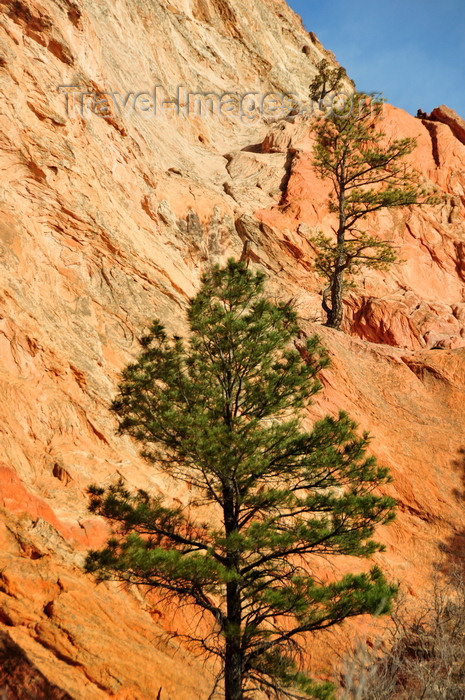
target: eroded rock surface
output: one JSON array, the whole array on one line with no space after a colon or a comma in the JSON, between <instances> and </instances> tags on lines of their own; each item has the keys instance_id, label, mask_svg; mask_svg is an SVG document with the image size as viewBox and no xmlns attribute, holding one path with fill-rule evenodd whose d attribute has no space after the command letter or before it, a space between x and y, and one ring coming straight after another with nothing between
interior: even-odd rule
<instances>
[{"instance_id":1,"label":"eroded rock surface","mask_svg":"<svg viewBox=\"0 0 465 700\"><path fill-rule=\"evenodd\" d=\"M138 352L137 340L154 316L163 319L169 331L183 335L186 304L207 265L245 254L251 266L261 266L269 274L271 293L296 302L305 332L320 332L332 355L332 367L323 376L325 392L309 412L309 419L343 408L375 435L373 451L392 470L401 512L395 524L381 534L388 551L377 560L395 578L406 582L413 596L422 589L436 560L460 555L463 545L464 420L465 151L454 114L428 123L387 107L385 129L394 136L418 136L419 146L411 161L442 193L440 206L381 214L368 224L397 245L404 262L386 274L369 273L346 301L348 336L319 326L322 284L311 268L314 255L309 239L317 226L329 232L334 221L326 209L327 186L312 172L309 118L212 118L168 112L158 117L114 107L105 119L89 110L71 112L69 85L99 95L105 110L105 93L134 94L162 86L166 100L176 98L178 85L194 91L306 94L319 59L331 57L282 0L171 0L73 1L1 0L0 16L0 395L2 410L0 425L0 658L6 659L0 681L14 699L33 691L36 697L135 700L208 698L212 671L167 635L167 629L182 630L186 620L176 612L152 605L141 593L110 584L97 587L81 570L86 549L104 542L107 526L87 512L86 486L123 476L129 484L182 500L186 497L168 478L142 462L132 441L114 435L115 423L108 409L122 367Z\"/></svg>"}]
</instances>

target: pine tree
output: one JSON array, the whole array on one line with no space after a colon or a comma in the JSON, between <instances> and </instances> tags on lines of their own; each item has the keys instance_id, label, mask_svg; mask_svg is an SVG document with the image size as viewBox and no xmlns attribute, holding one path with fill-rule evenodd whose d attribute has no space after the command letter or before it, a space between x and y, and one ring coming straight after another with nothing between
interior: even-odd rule
<instances>
[{"instance_id":1,"label":"pine tree","mask_svg":"<svg viewBox=\"0 0 465 700\"><path fill-rule=\"evenodd\" d=\"M330 685L313 683L301 666L299 650L307 635L339 624L346 618L389 609L395 589L375 566L369 573L348 575L325 584L319 579L315 559L332 555L368 557L383 547L371 539L376 524L389 522L393 516L393 499L375 494L378 486L390 480L387 471L366 455L368 435L357 436L355 423L344 413L318 421L308 433L301 426L301 411L320 387L316 373L329 362L316 337L307 340L300 353L292 346L299 330L295 311L287 304L270 302L264 295L264 274L250 272L243 263L230 260L224 270L217 267L203 276L201 289L188 308L189 339L170 338L157 320L143 341L141 357L123 371L119 394L111 407L120 420L119 429L141 443L146 460L190 487L191 501L185 508L142 491L130 493L121 481L106 489L91 486L91 510L112 522L115 533L104 549L88 553L86 568L101 580L114 579L147 586L202 610L211 633L199 636L193 629L189 639L220 660L225 700L250 700L259 687L279 698L333 697ZM196 517L196 504L210 505L210 518L205 522Z\"/></svg>"},{"instance_id":2,"label":"pine tree","mask_svg":"<svg viewBox=\"0 0 465 700\"><path fill-rule=\"evenodd\" d=\"M343 290L347 280L360 271L361 266L385 269L397 259L392 244L359 228L360 222L370 214L384 208L389 208L436 203L437 197L420 184L419 176L406 165L404 158L414 150L417 144L414 138L389 140L379 127L382 116L382 99L356 91L333 108L329 114L317 122L314 128L316 143L314 150L314 166L320 177L332 181L332 190L329 200L329 211L338 214L338 224L335 241L321 233L312 239L317 251L316 269L330 282L323 295L322 307L327 315L326 326L339 329L343 318Z\"/></svg>"},{"instance_id":3,"label":"pine tree","mask_svg":"<svg viewBox=\"0 0 465 700\"><path fill-rule=\"evenodd\" d=\"M322 59L317 66L317 74L309 86L310 96L313 101L317 103L320 108L323 108L325 98L332 93L342 90L344 80L353 83L348 79L346 71L342 66L331 68L326 59Z\"/></svg>"}]
</instances>

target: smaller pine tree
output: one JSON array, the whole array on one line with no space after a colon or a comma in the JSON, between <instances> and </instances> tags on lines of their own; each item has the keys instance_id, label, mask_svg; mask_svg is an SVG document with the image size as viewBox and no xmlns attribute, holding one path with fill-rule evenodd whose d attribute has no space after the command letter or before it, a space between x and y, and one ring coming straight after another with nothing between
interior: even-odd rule
<instances>
[{"instance_id":1,"label":"smaller pine tree","mask_svg":"<svg viewBox=\"0 0 465 700\"><path fill-rule=\"evenodd\" d=\"M388 610L395 591L376 566L366 573L348 575L327 583L320 581L316 559L340 555L368 557L384 548L372 539L375 526L392 520L394 501L375 492L389 480L388 472L367 455L368 435L357 436L355 423L344 413L318 421L310 432L302 428L301 410L321 387L316 374L329 362L316 337L306 340L306 363L292 345L299 331L296 312L286 304L269 302L264 294L264 274L248 271L244 265L230 260L225 270L216 267L203 277L200 291L188 306L189 340L171 339L157 320L143 341L139 359L124 370L118 396L111 407L120 420L120 431L133 436L143 447L143 455L152 465L190 486L191 503L184 508L142 491L130 493L121 481L108 488L91 487L91 510L112 522L115 533L104 549L88 553L86 568L100 579L114 579L147 586L204 612L211 631L200 637L193 628L189 638L220 661L225 700L245 700L260 688L279 698L332 698L331 686L313 682L302 665L301 649L309 635L342 623L348 617ZM200 502L209 505L211 518L200 522L193 507Z\"/></svg>"},{"instance_id":2,"label":"smaller pine tree","mask_svg":"<svg viewBox=\"0 0 465 700\"><path fill-rule=\"evenodd\" d=\"M322 108L325 98L329 95L342 89L344 81L353 82L348 79L346 71L342 66L331 68L328 63L327 59L322 59L317 66L317 74L309 86L310 98Z\"/></svg>"},{"instance_id":3,"label":"smaller pine tree","mask_svg":"<svg viewBox=\"0 0 465 700\"><path fill-rule=\"evenodd\" d=\"M330 180L332 187L328 210L338 215L336 241L320 233L312 239L317 251L316 270L328 280L328 285L323 294L322 306L327 316L326 326L339 329L343 318L343 290L349 280L365 266L384 270L397 259L392 244L361 229L360 224L368 215L382 209L437 203L437 196L421 184L419 175L406 165L405 159L416 147L416 140L412 138L389 140L380 128L384 99L357 91L334 106L330 113L315 123L314 167L321 178Z\"/></svg>"}]
</instances>

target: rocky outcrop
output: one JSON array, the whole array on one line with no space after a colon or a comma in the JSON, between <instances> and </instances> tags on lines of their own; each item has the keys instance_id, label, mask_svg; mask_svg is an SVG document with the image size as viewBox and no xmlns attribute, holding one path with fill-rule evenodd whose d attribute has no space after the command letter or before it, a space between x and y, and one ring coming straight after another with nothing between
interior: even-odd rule
<instances>
[{"instance_id":1,"label":"rocky outcrop","mask_svg":"<svg viewBox=\"0 0 465 700\"><path fill-rule=\"evenodd\" d=\"M86 486L124 477L132 487L145 488L183 502L188 496L163 473L143 463L132 441L115 435L115 422L108 409L122 367L138 353L137 339L156 315L172 333L183 334L186 302L195 292L206 265L242 255L268 273L271 295L295 301L305 333L320 332L332 356L332 366L323 375L324 391L307 420L343 408L374 434L373 451L393 472L392 492L400 501L397 523L380 534L388 551L377 559L392 577L406 581L412 596L422 589L433 563L460 555L463 545L463 446L465 223L465 146L446 122L423 122L393 108L386 108L385 125L389 135L419 137L412 163L442 193L440 206L378 215L368 225L396 244L404 263L383 274L370 272L346 300L348 335L321 328L321 282L313 272L312 234L317 226L330 233L335 222L326 210L327 187L312 171L310 120L302 114L260 113L260 95L292 93L304 102L319 59L330 56L282 0L170 0L91 1L3 0L0 4L0 298L0 658L8 658L12 683L0 670L0 695L5 684L14 698L29 692L50 697L181 700L209 697L213 671L167 633L185 629L186 614L163 607L143 592L107 584L98 586L81 572L85 550L105 541L107 525L87 512ZM250 92L242 113L216 117L185 111L186 91L233 95L233 101ZM150 99L156 86L165 111L154 115Z\"/></svg>"},{"instance_id":2,"label":"rocky outcrop","mask_svg":"<svg viewBox=\"0 0 465 700\"><path fill-rule=\"evenodd\" d=\"M461 143L465 144L465 122L456 112L445 105L441 105L433 110L429 116L430 120L446 124L451 130L454 135Z\"/></svg>"},{"instance_id":3,"label":"rocky outcrop","mask_svg":"<svg viewBox=\"0 0 465 700\"><path fill-rule=\"evenodd\" d=\"M29 660L26 654L20 646L14 642L6 632L0 632L0 684L2 697L14 700L21 700L32 697L38 700L71 700L72 696L49 683L43 674L39 672Z\"/></svg>"}]
</instances>

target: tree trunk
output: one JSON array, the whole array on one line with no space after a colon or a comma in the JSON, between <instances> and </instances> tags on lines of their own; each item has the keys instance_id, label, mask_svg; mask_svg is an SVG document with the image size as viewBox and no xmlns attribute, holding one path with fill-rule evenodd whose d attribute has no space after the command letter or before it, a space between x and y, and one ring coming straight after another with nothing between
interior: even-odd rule
<instances>
[{"instance_id":1,"label":"tree trunk","mask_svg":"<svg viewBox=\"0 0 465 700\"><path fill-rule=\"evenodd\" d=\"M227 625L225 630L226 636L225 661L224 669L225 685L225 700L243 700L242 683L242 655L241 648L240 631L234 623Z\"/></svg>"},{"instance_id":2,"label":"tree trunk","mask_svg":"<svg viewBox=\"0 0 465 700\"><path fill-rule=\"evenodd\" d=\"M337 235L337 252L334 264L334 271L332 275L330 283L331 299L331 307L327 314L327 321L325 325L339 330L343 319L343 307L342 300L344 276L346 265L345 243L346 227L345 198L345 160L341 162L339 205L339 225Z\"/></svg>"},{"instance_id":3,"label":"tree trunk","mask_svg":"<svg viewBox=\"0 0 465 700\"><path fill-rule=\"evenodd\" d=\"M224 630L225 638L224 674L225 682L225 700L243 700L242 684L243 668L243 662L241 644L242 596L240 586L237 580L226 583L226 598L227 612ZM237 518L235 513L234 490L229 484L224 486L223 494L224 498L223 504L225 531L228 536L237 531ZM238 574L240 567L240 557L236 549L227 551L227 566L230 571Z\"/></svg>"},{"instance_id":4,"label":"tree trunk","mask_svg":"<svg viewBox=\"0 0 465 700\"><path fill-rule=\"evenodd\" d=\"M331 283L331 306L327 312L327 320L325 325L339 330L343 319L343 306L342 302L343 282L343 268L335 270Z\"/></svg>"}]
</instances>

